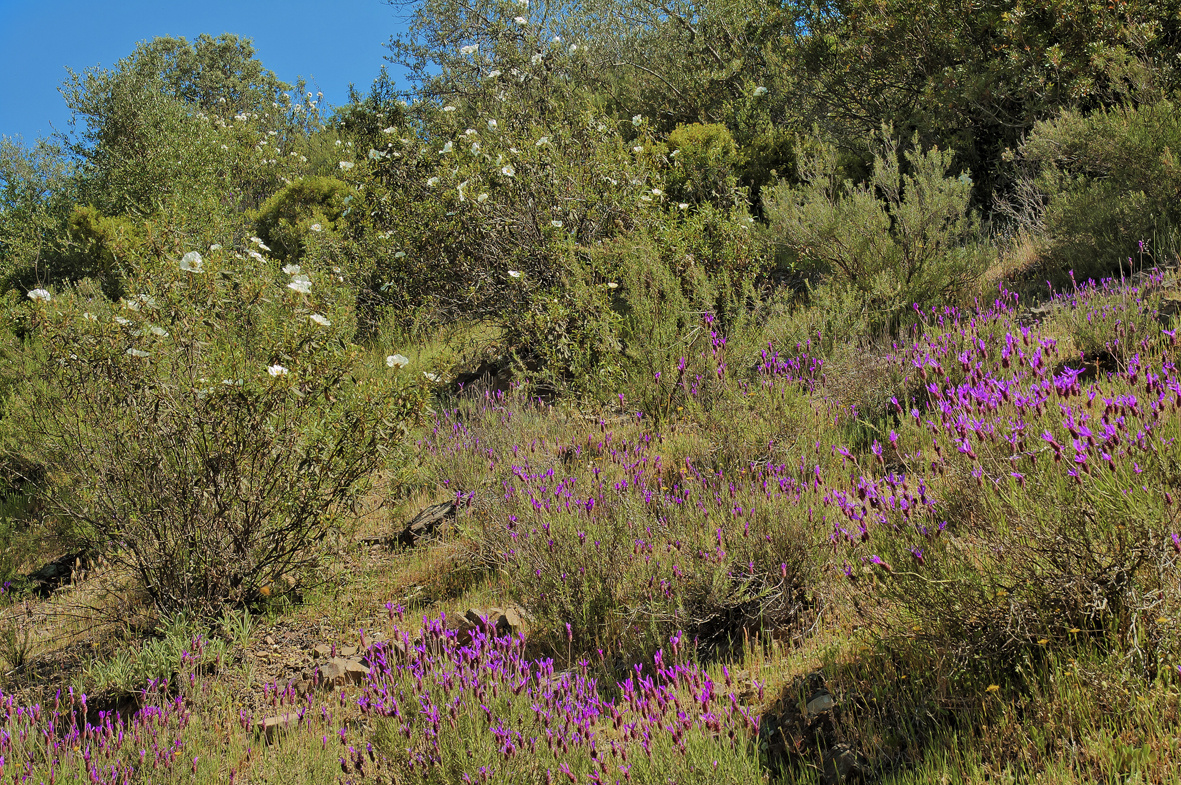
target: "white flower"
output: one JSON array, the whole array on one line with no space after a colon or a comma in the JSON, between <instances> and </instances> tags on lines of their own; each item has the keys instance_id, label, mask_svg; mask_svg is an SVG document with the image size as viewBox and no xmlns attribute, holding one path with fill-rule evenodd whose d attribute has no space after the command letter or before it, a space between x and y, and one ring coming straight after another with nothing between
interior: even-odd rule
<instances>
[{"instance_id":1,"label":"white flower","mask_svg":"<svg viewBox=\"0 0 1181 785\"><path fill-rule=\"evenodd\" d=\"M632 124L637 127L641 125L643 121L643 115L634 115L631 120Z\"/></svg>"},{"instance_id":2,"label":"white flower","mask_svg":"<svg viewBox=\"0 0 1181 785\"><path fill-rule=\"evenodd\" d=\"M339 168L346 171L351 169L354 167L354 163L349 161L339 161Z\"/></svg>"},{"instance_id":3,"label":"white flower","mask_svg":"<svg viewBox=\"0 0 1181 785\"><path fill-rule=\"evenodd\" d=\"M642 146L638 145L632 148L633 153L638 153L642 152L643 148Z\"/></svg>"},{"instance_id":4,"label":"white flower","mask_svg":"<svg viewBox=\"0 0 1181 785\"><path fill-rule=\"evenodd\" d=\"M448 140L440 151L440 154L448 154L452 152L453 148L453 142Z\"/></svg>"},{"instance_id":5,"label":"white flower","mask_svg":"<svg viewBox=\"0 0 1181 785\"><path fill-rule=\"evenodd\" d=\"M273 377L283 376L288 374L288 369L280 364L276 364L267 367L268 373Z\"/></svg>"},{"instance_id":6,"label":"white flower","mask_svg":"<svg viewBox=\"0 0 1181 785\"><path fill-rule=\"evenodd\" d=\"M385 157L385 153L381 151L371 148L368 153L368 158L375 161Z\"/></svg>"},{"instance_id":7,"label":"white flower","mask_svg":"<svg viewBox=\"0 0 1181 785\"><path fill-rule=\"evenodd\" d=\"M36 288L27 293L27 297L35 301L47 302L51 299L51 295L47 290L40 288Z\"/></svg>"},{"instance_id":8,"label":"white flower","mask_svg":"<svg viewBox=\"0 0 1181 785\"><path fill-rule=\"evenodd\" d=\"M539 52L531 57L531 64L536 65L540 64L542 61L542 56Z\"/></svg>"},{"instance_id":9,"label":"white flower","mask_svg":"<svg viewBox=\"0 0 1181 785\"><path fill-rule=\"evenodd\" d=\"M204 273L203 263L203 259L199 253L195 251L190 251L183 256L180 265L180 270L196 274Z\"/></svg>"},{"instance_id":10,"label":"white flower","mask_svg":"<svg viewBox=\"0 0 1181 785\"><path fill-rule=\"evenodd\" d=\"M652 195L659 197L663 195L663 191L661 189L657 188L653 188L651 191Z\"/></svg>"},{"instance_id":11,"label":"white flower","mask_svg":"<svg viewBox=\"0 0 1181 785\"><path fill-rule=\"evenodd\" d=\"M515 170L511 164L509 164L502 167L501 172L504 176L509 177L515 177Z\"/></svg>"},{"instance_id":12,"label":"white flower","mask_svg":"<svg viewBox=\"0 0 1181 785\"><path fill-rule=\"evenodd\" d=\"M400 354L395 354L386 357L386 365L391 368L401 368L406 366L409 362L408 358Z\"/></svg>"},{"instance_id":13,"label":"white flower","mask_svg":"<svg viewBox=\"0 0 1181 785\"><path fill-rule=\"evenodd\" d=\"M115 316L114 321L121 326L125 326L131 324L131 321L123 317Z\"/></svg>"},{"instance_id":14,"label":"white flower","mask_svg":"<svg viewBox=\"0 0 1181 785\"><path fill-rule=\"evenodd\" d=\"M492 71L487 74L487 78L492 79L500 76L502 72L497 69Z\"/></svg>"},{"instance_id":15,"label":"white flower","mask_svg":"<svg viewBox=\"0 0 1181 785\"><path fill-rule=\"evenodd\" d=\"M568 51L572 54L573 53L574 53L578 50L578 46L575 44L571 44Z\"/></svg>"},{"instance_id":16,"label":"white flower","mask_svg":"<svg viewBox=\"0 0 1181 785\"><path fill-rule=\"evenodd\" d=\"M618 283L616 282L609 282L605 285L610 289L614 289L618 288Z\"/></svg>"},{"instance_id":17,"label":"white flower","mask_svg":"<svg viewBox=\"0 0 1181 785\"><path fill-rule=\"evenodd\" d=\"M299 293L306 295L310 293L311 283L309 279L304 276L298 276L290 282L287 287Z\"/></svg>"},{"instance_id":18,"label":"white flower","mask_svg":"<svg viewBox=\"0 0 1181 785\"><path fill-rule=\"evenodd\" d=\"M457 186L457 190L460 201L466 201L465 193L464 192L470 181L469 180L465 180Z\"/></svg>"},{"instance_id":19,"label":"white flower","mask_svg":"<svg viewBox=\"0 0 1181 785\"><path fill-rule=\"evenodd\" d=\"M487 122L487 126L489 130L496 130L498 126L498 123L496 119L489 119Z\"/></svg>"},{"instance_id":20,"label":"white flower","mask_svg":"<svg viewBox=\"0 0 1181 785\"><path fill-rule=\"evenodd\" d=\"M464 134L465 136L469 136L476 135L477 133L476 129L469 128L465 130Z\"/></svg>"},{"instance_id":21,"label":"white flower","mask_svg":"<svg viewBox=\"0 0 1181 785\"><path fill-rule=\"evenodd\" d=\"M325 317L318 313L314 313L309 316L310 320L321 326L331 326L331 321Z\"/></svg>"},{"instance_id":22,"label":"white flower","mask_svg":"<svg viewBox=\"0 0 1181 785\"><path fill-rule=\"evenodd\" d=\"M447 105L442 108L442 111L448 113L456 111L456 107L452 105Z\"/></svg>"},{"instance_id":23,"label":"white flower","mask_svg":"<svg viewBox=\"0 0 1181 785\"><path fill-rule=\"evenodd\" d=\"M479 142L473 142L470 149L472 155L478 155L480 148Z\"/></svg>"},{"instance_id":24,"label":"white flower","mask_svg":"<svg viewBox=\"0 0 1181 785\"><path fill-rule=\"evenodd\" d=\"M526 18L522 16L518 16L514 18L514 22L519 25L523 26L529 24Z\"/></svg>"},{"instance_id":25,"label":"white flower","mask_svg":"<svg viewBox=\"0 0 1181 785\"><path fill-rule=\"evenodd\" d=\"M563 224L564 223L560 220L552 220L551 222L551 226L555 228L562 228Z\"/></svg>"},{"instance_id":26,"label":"white flower","mask_svg":"<svg viewBox=\"0 0 1181 785\"><path fill-rule=\"evenodd\" d=\"M476 202L482 204L488 200L489 196L487 193L482 193L477 196Z\"/></svg>"},{"instance_id":27,"label":"white flower","mask_svg":"<svg viewBox=\"0 0 1181 785\"><path fill-rule=\"evenodd\" d=\"M282 272L289 275L299 275L302 271L301 266L299 265L289 264L282 267Z\"/></svg>"},{"instance_id":28,"label":"white flower","mask_svg":"<svg viewBox=\"0 0 1181 785\"><path fill-rule=\"evenodd\" d=\"M550 140L548 136L542 136L534 145L538 147L549 144Z\"/></svg>"},{"instance_id":29,"label":"white flower","mask_svg":"<svg viewBox=\"0 0 1181 785\"><path fill-rule=\"evenodd\" d=\"M150 332L154 335L158 337L168 337L169 333L164 329L158 326L154 326L150 328Z\"/></svg>"},{"instance_id":30,"label":"white flower","mask_svg":"<svg viewBox=\"0 0 1181 785\"><path fill-rule=\"evenodd\" d=\"M690 204L686 203L679 203L677 207L681 210L687 210Z\"/></svg>"},{"instance_id":31,"label":"white flower","mask_svg":"<svg viewBox=\"0 0 1181 785\"><path fill-rule=\"evenodd\" d=\"M392 126L383 129L383 133L388 134L392 134L397 131L396 127Z\"/></svg>"},{"instance_id":32,"label":"white flower","mask_svg":"<svg viewBox=\"0 0 1181 785\"><path fill-rule=\"evenodd\" d=\"M765 96L768 92L768 88L764 86L757 86L752 94L756 97L760 97Z\"/></svg>"},{"instance_id":33,"label":"white flower","mask_svg":"<svg viewBox=\"0 0 1181 785\"><path fill-rule=\"evenodd\" d=\"M399 251L394 254L394 258L397 259L405 258L406 254L404 251Z\"/></svg>"},{"instance_id":34,"label":"white flower","mask_svg":"<svg viewBox=\"0 0 1181 785\"><path fill-rule=\"evenodd\" d=\"M247 251L247 255L259 262L264 262L267 260L259 252L254 250Z\"/></svg>"},{"instance_id":35,"label":"white flower","mask_svg":"<svg viewBox=\"0 0 1181 785\"><path fill-rule=\"evenodd\" d=\"M83 312L83 319L90 321L97 321L97 316L89 312Z\"/></svg>"},{"instance_id":36,"label":"white flower","mask_svg":"<svg viewBox=\"0 0 1181 785\"><path fill-rule=\"evenodd\" d=\"M562 40L560 36L554 36L551 41L551 43L558 44L560 44Z\"/></svg>"},{"instance_id":37,"label":"white flower","mask_svg":"<svg viewBox=\"0 0 1181 785\"><path fill-rule=\"evenodd\" d=\"M214 252L222 250L222 246L216 243L209 246L209 252Z\"/></svg>"},{"instance_id":38,"label":"white flower","mask_svg":"<svg viewBox=\"0 0 1181 785\"><path fill-rule=\"evenodd\" d=\"M314 223L309 227L311 231L318 232L322 232L322 225L319 223Z\"/></svg>"},{"instance_id":39,"label":"white flower","mask_svg":"<svg viewBox=\"0 0 1181 785\"><path fill-rule=\"evenodd\" d=\"M441 377L433 373L429 372L423 372L423 376L428 380L434 383L437 383L441 381Z\"/></svg>"},{"instance_id":40,"label":"white flower","mask_svg":"<svg viewBox=\"0 0 1181 785\"><path fill-rule=\"evenodd\" d=\"M148 352L133 348L127 349L125 354L129 356L140 358L145 358L151 356Z\"/></svg>"},{"instance_id":41,"label":"white flower","mask_svg":"<svg viewBox=\"0 0 1181 785\"><path fill-rule=\"evenodd\" d=\"M522 272L514 270L508 270L508 274L510 277L518 279L522 277Z\"/></svg>"},{"instance_id":42,"label":"white flower","mask_svg":"<svg viewBox=\"0 0 1181 785\"><path fill-rule=\"evenodd\" d=\"M440 178L437 176L433 176L427 180L426 184L428 187L432 187L439 183Z\"/></svg>"},{"instance_id":43,"label":"white flower","mask_svg":"<svg viewBox=\"0 0 1181 785\"><path fill-rule=\"evenodd\" d=\"M478 44L464 45L460 50L461 54L467 55L471 55L477 53L479 48Z\"/></svg>"}]
</instances>

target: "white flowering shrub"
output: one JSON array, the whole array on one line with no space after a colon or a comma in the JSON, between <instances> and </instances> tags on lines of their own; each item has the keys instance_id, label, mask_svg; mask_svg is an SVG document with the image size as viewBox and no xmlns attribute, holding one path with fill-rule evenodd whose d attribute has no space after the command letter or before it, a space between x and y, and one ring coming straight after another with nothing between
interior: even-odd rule
<instances>
[{"instance_id":1,"label":"white flowering shrub","mask_svg":"<svg viewBox=\"0 0 1181 785\"><path fill-rule=\"evenodd\" d=\"M3 424L8 450L19 450L45 469L37 489L55 514L72 522L79 537L129 569L160 612L216 613L223 605L253 601L265 585L306 575L317 561L316 544L349 512L351 502L387 453L396 449L422 407L421 385L411 376L375 363L368 369L349 339L354 329L348 293L338 294L330 276L293 267L282 273L256 240L247 253L188 252L150 275L139 273L127 278L125 297L114 303L87 286L10 303L5 315L20 328L9 330L3 350L8 396Z\"/></svg>"}]
</instances>

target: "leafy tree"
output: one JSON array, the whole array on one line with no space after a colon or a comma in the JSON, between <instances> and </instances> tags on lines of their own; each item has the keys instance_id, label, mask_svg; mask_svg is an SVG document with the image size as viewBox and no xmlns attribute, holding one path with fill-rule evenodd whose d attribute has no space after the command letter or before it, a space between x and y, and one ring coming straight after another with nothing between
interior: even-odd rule
<instances>
[{"instance_id":1,"label":"leafy tree","mask_svg":"<svg viewBox=\"0 0 1181 785\"><path fill-rule=\"evenodd\" d=\"M1 138L0 143L0 289L22 285L28 288L42 280L47 266L60 250L61 235L71 207L74 189L73 168L58 146L46 140L39 140L31 149L9 138Z\"/></svg>"},{"instance_id":2,"label":"leafy tree","mask_svg":"<svg viewBox=\"0 0 1181 785\"><path fill-rule=\"evenodd\" d=\"M242 142L240 135L218 133L237 123L263 120L281 144L317 125L316 114L284 93L291 88L260 65L249 42L227 35L214 39L204 34L191 44L182 38L158 38L145 43L110 69L93 68L81 73L72 71L60 90L73 113L68 151L82 162L81 198L108 215L131 213L143 215L156 212L178 194L216 188L218 177L229 173L235 152L230 142Z\"/></svg>"},{"instance_id":3,"label":"leafy tree","mask_svg":"<svg viewBox=\"0 0 1181 785\"><path fill-rule=\"evenodd\" d=\"M808 104L811 118L827 126L845 146L855 148L884 122L920 132L925 141L956 149L983 188L978 197L985 203L998 180L1001 151L1016 144L1037 122L1068 106L1086 112L1122 99L1136 100L1168 88L1176 78L1175 53L1181 45L1181 24L1176 0L1025 2L952 0L933 6L913 0L827 0L811 6L805 17L806 34L798 37L799 97Z\"/></svg>"},{"instance_id":4,"label":"leafy tree","mask_svg":"<svg viewBox=\"0 0 1181 785\"><path fill-rule=\"evenodd\" d=\"M793 6L764 0L659 2L651 0L589 0L577 3L547 2L521 5L483 0L429 0L414 4L408 33L390 40L391 59L406 68L411 87L404 95L435 102L463 103L481 94L482 80L495 71L522 77L521 62L541 67L550 80L619 123L626 135L630 118L639 114L651 122L649 129L660 135L693 123L725 125L743 152L737 172L743 184L758 188L778 175L793 171L792 136L781 129L797 127L788 69L784 67L785 43L796 34L799 16ZM555 105L524 96L519 112ZM392 0L399 7L412 5Z\"/></svg>"}]
</instances>

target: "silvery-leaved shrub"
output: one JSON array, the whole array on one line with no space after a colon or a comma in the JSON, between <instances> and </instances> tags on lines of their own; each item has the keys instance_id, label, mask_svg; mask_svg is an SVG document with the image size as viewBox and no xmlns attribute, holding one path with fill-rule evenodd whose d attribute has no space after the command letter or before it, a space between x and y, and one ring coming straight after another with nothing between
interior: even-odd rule
<instances>
[{"instance_id":1,"label":"silvery-leaved shrub","mask_svg":"<svg viewBox=\"0 0 1181 785\"><path fill-rule=\"evenodd\" d=\"M954 152L935 148L923 149L915 137L904 152L890 129L885 127L873 148L874 160L871 176L861 184L839 179L836 147L816 141L810 153L800 155L800 185L783 183L763 191L763 206L773 241L794 258L798 273L823 273L833 285L856 290L873 327L897 331L914 306L960 301L983 272L988 253L980 241L979 221L969 208L972 182L968 174L952 175Z\"/></svg>"},{"instance_id":2,"label":"silvery-leaved shrub","mask_svg":"<svg viewBox=\"0 0 1181 785\"><path fill-rule=\"evenodd\" d=\"M253 248L237 252L190 253L127 277L124 298L112 303L92 287L82 286L9 306L5 315L21 327L5 332L4 361L11 375L3 421L6 451L19 451L44 468L38 490L56 515L72 523L78 536L127 570L160 613L216 614L225 605L253 601L264 587L303 575L316 565L316 546L341 520L369 476L400 443L423 403L408 374L367 361L349 341L354 327L346 294L336 293L332 276L276 263Z\"/></svg>"}]
</instances>

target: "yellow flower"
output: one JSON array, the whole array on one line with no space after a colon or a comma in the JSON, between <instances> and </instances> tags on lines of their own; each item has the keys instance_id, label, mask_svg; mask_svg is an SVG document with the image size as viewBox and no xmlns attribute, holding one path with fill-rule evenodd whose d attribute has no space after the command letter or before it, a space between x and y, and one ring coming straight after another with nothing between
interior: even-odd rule
<instances>
[{"instance_id":1,"label":"yellow flower","mask_svg":"<svg viewBox=\"0 0 1181 785\"><path fill-rule=\"evenodd\" d=\"M1049 640L1044 638L1039 640L1038 641L1038 645L1044 646L1048 644Z\"/></svg>"},{"instance_id":2,"label":"yellow flower","mask_svg":"<svg viewBox=\"0 0 1181 785\"><path fill-rule=\"evenodd\" d=\"M1000 691L1000 686L995 684L991 684L986 690L987 693L994 693Z\"/></svg>"}]
</instances>

